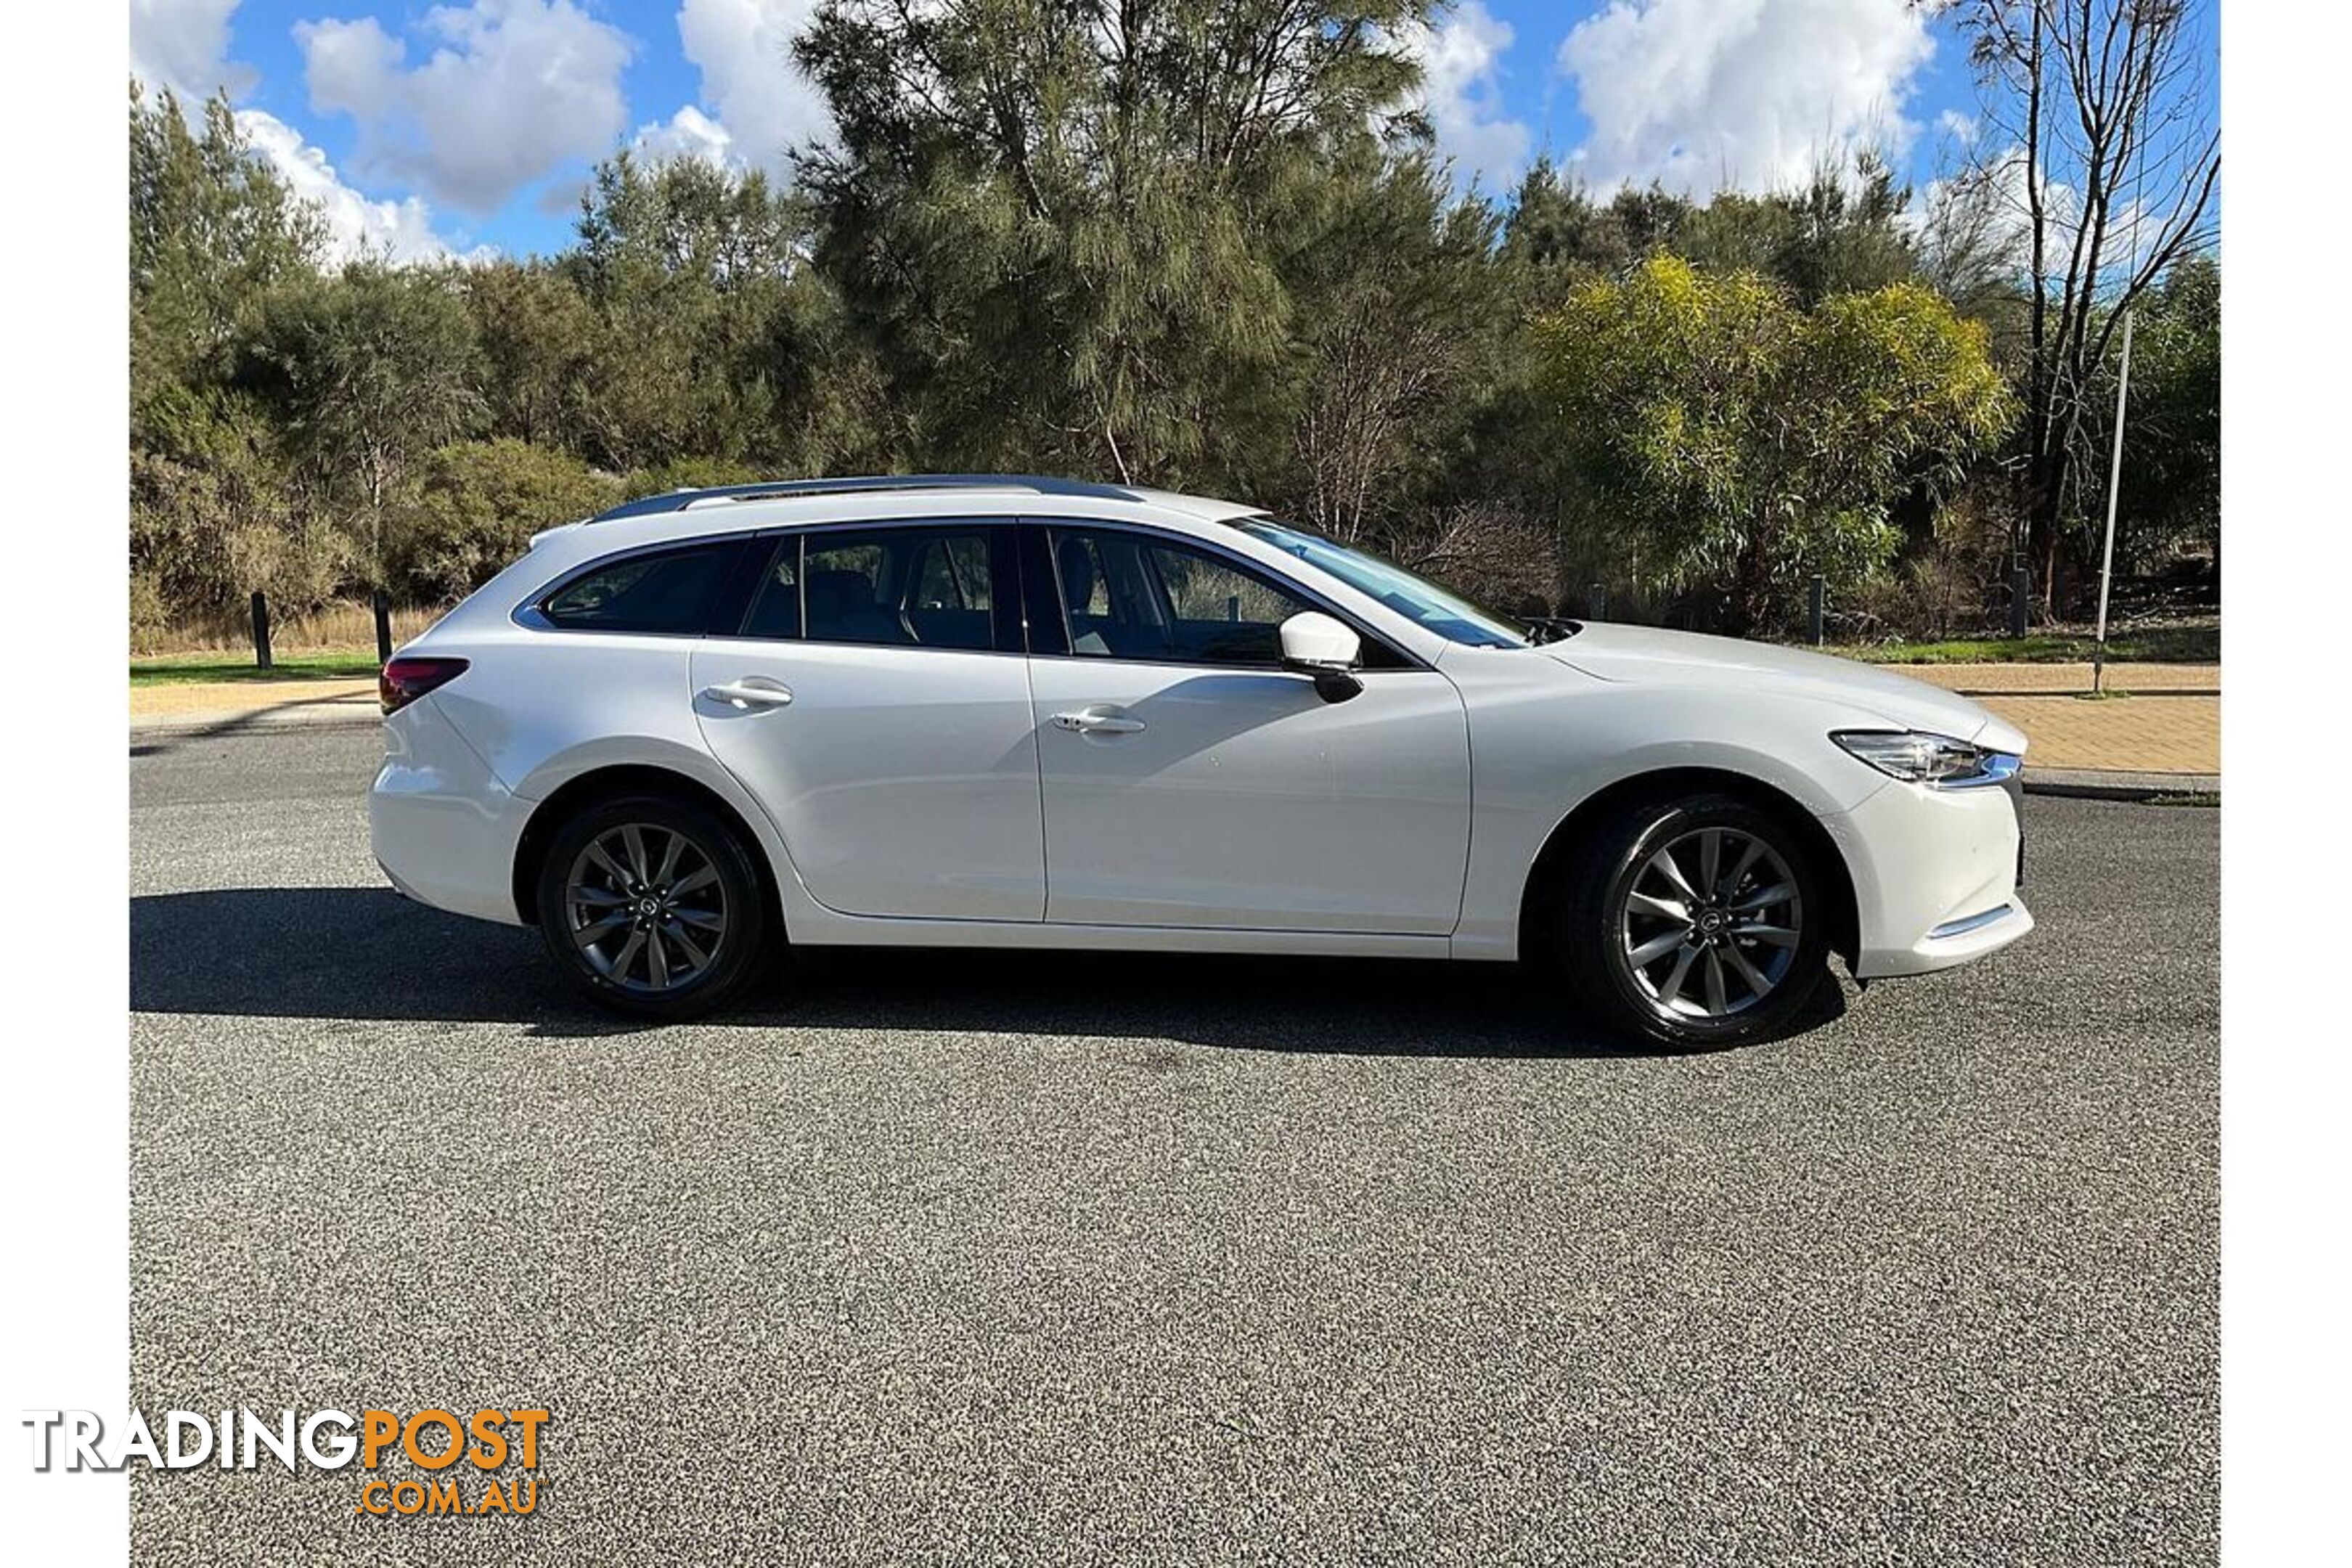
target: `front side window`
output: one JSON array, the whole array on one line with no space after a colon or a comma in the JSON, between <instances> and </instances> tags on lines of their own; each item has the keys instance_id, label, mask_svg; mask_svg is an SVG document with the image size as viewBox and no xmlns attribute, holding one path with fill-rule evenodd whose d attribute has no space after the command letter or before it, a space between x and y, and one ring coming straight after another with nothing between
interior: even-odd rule
<instances>
[{"instance_id":1,"label":"front side window","mask_svg":"<svg viewBox=\"0 0 2352 1568\"><path fill-rule=\"evenodd\" d=\"M724 580L734 549L729 542L717 543L630 557L590 569L546 597L539 610L548 622L563 628L621 632L688 634L700 632Z\"/></svg>"},{"instance_id":2,"label":"front side window","mask_svg":"<svg viewBox=\"0 0 2352 1568\"><path fill-rule=\"evenodd\" d=\"M1055 529L1050 545L1074 655L1191 664L1266 666L1279 664L1281 622L1316 606L1281 586L1217 554L1117 530Z\"/></svg>"},{"instance_id":3,"label":"front side window","mask_svg":"<svg viewBox=\"0 0 2352 1568\"><path fill-rule=\"evenodd\" d=\"M843 643L987 651L996 647L991 542L983 528L948 526L824 531L784 539L756 596L744 628L746 636Z\"/></svg>"}]
</instances>

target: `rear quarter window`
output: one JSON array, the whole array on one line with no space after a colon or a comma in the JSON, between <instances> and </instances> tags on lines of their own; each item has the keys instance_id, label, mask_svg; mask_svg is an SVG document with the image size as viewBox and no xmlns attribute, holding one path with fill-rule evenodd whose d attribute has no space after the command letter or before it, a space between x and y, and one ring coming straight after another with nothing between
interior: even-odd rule
<instances>
[{"instance_id":1,"label":"rear quarter window","mask_svg":"<svg viewBox=\"0 0 2352 1568\"><path fill-rule=\"evenodd\" d=\"M547 622L562 628L625 632L692 634L703 631L736 552L732 542L721 542L629 557L592 567L546 596L538 608Z\"/></svg>"}]
</instances>

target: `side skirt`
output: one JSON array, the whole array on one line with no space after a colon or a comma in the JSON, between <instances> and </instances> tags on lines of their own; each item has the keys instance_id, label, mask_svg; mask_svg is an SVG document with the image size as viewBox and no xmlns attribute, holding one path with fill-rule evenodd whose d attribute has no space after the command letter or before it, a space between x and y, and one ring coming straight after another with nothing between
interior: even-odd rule
<instances>
[{"instance_id":1,"label":"side skirt","mask_svg":"<svg viewBox=\"0 0 2352 1568\"><path fill-rule=\"evenodd\" d=\"M1450 937L1370 932L1308 932L1276 931L864 918L828 913L819 917L790 919L790 938L798 946L853 945L1209 952L1447 959L1456 955Z\"/></svg>"}]
</instances>

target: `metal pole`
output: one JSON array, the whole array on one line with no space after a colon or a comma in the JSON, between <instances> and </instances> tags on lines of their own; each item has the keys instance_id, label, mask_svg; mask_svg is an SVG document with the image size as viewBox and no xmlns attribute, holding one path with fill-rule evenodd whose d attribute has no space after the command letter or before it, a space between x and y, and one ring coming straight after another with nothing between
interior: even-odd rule
<instances>
[{"instance_id":1,"label":"metal pole","mask_svg":"<svg viewBox=\"0 0 2352 1568\"><path fill-rule=\"evenodd\" d=\"M257 668L267 669L274 668L270 637L269 615L264 593L257 590L252 593L250 602L252 634Z\"/></svg>"},{"instance_id":2,"label":"metal pole","mask_svg":"<svg viewBox=\"0 0 2352 1568\"><path fill-rule=\"evenodd\" d=\"M2125 313L2110 479L2104 538L2099 599L2095 644L2094 695L2102 692L2114 546L2133 331L2133 315L2127 309Z\"/></svg>"},{"instance_id":3,"label":"metal pole","mask_svg":"<svg viewBox=\"0 0 2352 1568\"><path fill-rule=\"evenodd\" d=\"M2030 573L2026 566L2018 563L2011 569L2010 636L2013 638L2022 638L2028 635L2030 608Z\"/></svg>"},{"instance_id":4,"label":"metal pole","mask_svg":"<svg viewBox=\"0 0 2352 1568\"><path fill-rule=\"evenodd\" d=\"M1825 640L1825 574L1816 574L1811 577L1809 613L1809 629L1811 644L1815 647L1822 646Z\"/></svg>"},{"instance_id":5,"label":"metal pole","mask_svg":"<svg viewBox=\"0 0 2352 1568\"><path fill-rule=\"evenodd\" d=\"M390 612L390 603L387 592L379 588L373 593L373 609L380 665L390 661L393 647Z\"/></svg>"},{"instance_id":6,"label":"metal pole","mask_svg":"<svg viewBox=\"0 0 2352 1568\"><path fill-rule=\"evenodd\" d=\"M1595 582L1589 585L1587 617L1593 620L1605 620L1606 600L1606 591L1603 583Z\"/></svg>"}]
</instances>

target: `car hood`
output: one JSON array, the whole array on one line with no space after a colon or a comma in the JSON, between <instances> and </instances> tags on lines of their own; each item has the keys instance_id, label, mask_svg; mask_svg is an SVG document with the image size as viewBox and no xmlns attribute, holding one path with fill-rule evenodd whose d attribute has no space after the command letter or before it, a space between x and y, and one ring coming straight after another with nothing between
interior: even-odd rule
<instances>
[{"instance_id":1,"label":"car hood","mask_svg":"<svg viewBox=\"0 0 2352 1568\"><path fill-rule=\"evenodd\" d=\"M2022 752L2024 734L1965 698L1879 667L1776 645L1643 626L1588 622L1577 635L1542 649L1555 659L1596 679L1615 682L1702 686L1720 691L1790 691L1837 702L1874 714L1892 727L1944 734L2002 751Z\"/></svg>"}]
</instances>

